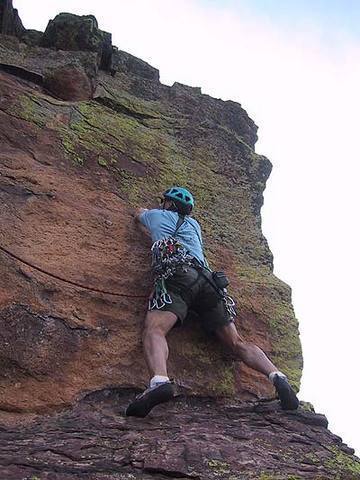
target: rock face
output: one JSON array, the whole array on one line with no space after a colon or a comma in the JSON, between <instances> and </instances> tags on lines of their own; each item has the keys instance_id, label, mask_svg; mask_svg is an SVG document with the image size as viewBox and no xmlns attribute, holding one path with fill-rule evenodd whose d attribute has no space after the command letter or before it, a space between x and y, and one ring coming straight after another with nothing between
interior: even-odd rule
<instances>
[{"instance_id":1,"label":"rock face","mask_svg":"<svg viewBox=\"0 0 360 480\"><path fill-rule=\"evenodd\" d=\"M352 480L360 478L360 462L350 455L350 449L341 443L341 439L331 434L326 428L326 417L309 412L287 413L278 410L274 402L265 404L243 403L226 404L212 399L182 398L175 403L157 407L146 420L122 417L121 412L131 397L129 392L110 389L88 395L74 409L44 418L36 418L26 425L8 427L2 426L0 449L1 472L5 480L33 479L50 480L72 480L76 479L97 480L164 480L168 478L202 480L242 480L246 479L267 480Z\"/></svg>"},{"instance_id":2,"label":"rock face","mask_svg":"<svg viewBox=\"0 0 360 480\"><path fill-rule=\"evenodd\" d=\"M86 478L233 478L296 478L295 467L298 451L291 443L300 443L303 478L351 478L358 464L322 424L318 433L325 436L312 470L305 466L314 437L280 437L288 448L277 471L273 445L280 441L272 435L258 447L255 464L246 452L239 455L235 449L251 450L259 432L276 428L270 419L273 414L284 430L298 433L318 417L301 413L289 416L273 409L274 388L262 376L237 363L201 331L196 318L189 318L184 327L170 332L170 372L187 390L188 399L170 408L164 407L142 422L124 419L117 405L125 405L131 394L148 381L141 348L141 328L151 284L149 254L150 243L133 223L134 207L155 205L158 194L174 183L187 186L196 196L196 216L202 224L208 258L214 268L225 269L230 277L232 294L238 301L237 325L245 340L258 344L288 376L296 389L300 382L302 362L298 328L291 303L291 289L272 274L272 255L261 231L262 194L272 167L268 159L254 152L258 129L239 104L211 98L198 89L175 83L171 88L159 83L159 71L138 58L111 46L110 34L102 35L93 16L60 15L50 22L45 34L26 44L14 36L0 35L0 367L0 417L4 434L0 448L5 478ZM346 476L330 477L330 466L338 452L348 467L335 467ZM31 436L38 447L30 451L23 447ZM164 424L158 438L154 433L154 420ZM87 442L89 436L109 438L107 442ZM118 450L113 446L113 432L122 442ZM220 443L224 440L237 446L221 450ZM221 418L216 429L210 419ZM161 445L168 446L169 454L165 457ZM77 444L68 438L72 436L81 438ZM66 451L55 442L66 442ZM232 417L230 404L239 416ZM217 445L210 453L209 441ZM84 458L80 450L90 451ZM143 436L149 446L144 449Z\"/></svg>"},{"instance_id":3,"label":"rock face","mask_svg":"<svg viewBox=\"0 0 360 480\"><path fill-rule=\"evenodd\" d=\"M272 257L260 228L260 211L265 181L271 170L271 162L255 153L256 127L240 105L203 96L200 90L179 84L169 87L160 84L158 70L124 52L115 51L113 64L118 69L115 77L97 69L95 52L63 52L27 46L4 36L2 57L4 73L0 74L1 110L1 224L2 261L7 273L2 277L1 318L3 335L8 345L0 354L5 366L3 370L7 387L1 401L15 410L38 411L73 402L87 391L112 385L139 386L148 380L141 352L140 332L150 287L149 244L137 229L131 215L135 206L151 206L161 191L173 183L186 184L197 198L196 214L203 225L209 259L214 266L226 269L232 281L232 292L239 301L239 326L245 338L259 344L287 373L295 386L300 380L301 354L297 327L290 301L290 289L272 275ZM172 374L198 394L237 396L244 399L271 398L274 393L271 385L260 376L228 359L217 345L190 322L189 326L170 335ZM71 75L66 75L66 60L91 74L97 87L92 101L77 101L71 88ZM30 351L23 352L28 338L36 339L39 334L43 341L34 343ZM74 348L64 349L69 331L74 335ZM88 95L81 82L74 81L73 86ZM12 382L15 377L21 378L21 389ZM28 329L20 329L24 321ZM65 335L63 343L58 335Z\"/></svg>"},{"instance_id":4,"label":"rock face","mask_svg":"<svg viewBox=\"0 0 360 480\"><path fill-rule=\"evenodd\" d=\"M11 35L15 36L20 37L25 33L25 29L18 14L17 10L13 8L12 0L0 0L0 34Z\"/></svg>"}]
</instances>

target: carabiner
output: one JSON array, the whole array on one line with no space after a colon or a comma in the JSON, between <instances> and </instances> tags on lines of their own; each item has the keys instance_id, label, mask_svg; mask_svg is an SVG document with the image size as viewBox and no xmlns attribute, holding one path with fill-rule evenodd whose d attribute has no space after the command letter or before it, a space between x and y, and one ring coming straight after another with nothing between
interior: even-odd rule
<instances>
[{"instance_id":1,"label":"carabiner","mask_svg":"<svg viewBox=\"0 0 360 480\"><path fill-rule=\"evenodd\" d=\"M167 293L166 293L162 295L162 299L165 304L172 304L172 300L170 295Z\"/></svg>"}]
</instances>

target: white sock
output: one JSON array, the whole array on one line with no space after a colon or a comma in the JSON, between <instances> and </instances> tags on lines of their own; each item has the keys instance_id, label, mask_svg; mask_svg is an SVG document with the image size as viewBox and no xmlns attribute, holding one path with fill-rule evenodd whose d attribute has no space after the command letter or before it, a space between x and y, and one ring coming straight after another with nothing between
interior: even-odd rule
<instances>
[{"instance_id":1,"label":"white sock","mask_svg":"<svg viewBox=\"0 0 360 480\"><path fill-rule=\"evenodd\" d=\"M279 375L278 376L283 378L287 378L285 374L284 374L280 371L274 371L269 374L269 380L273 383L274 383L274 379L275 375Z\"/></svg>"},{"instance_id":2,"label":"white sock","mask_svg":"<svg viewBox=\"0 0 360 480\"><path fill-rule=\"evenodd\" d=\"M155 375L155 376L151 378L150 382L150 386L151 388L155 386L156 386L156 384L164 383L169 382L169 377L160 375Z\"/></svg>"}]
</instances>

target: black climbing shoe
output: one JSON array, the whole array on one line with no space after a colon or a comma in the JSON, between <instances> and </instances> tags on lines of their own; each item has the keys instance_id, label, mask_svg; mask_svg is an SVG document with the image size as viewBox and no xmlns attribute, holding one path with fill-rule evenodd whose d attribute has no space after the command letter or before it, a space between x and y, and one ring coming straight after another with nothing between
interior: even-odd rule
<instances>
[{"instance_id":1,"label":"black climbing shoe","mask_svg":"<svg viewBox=\"0 0 360 480\"><path fill-rule=\"evenodd\" d=\"M175 386L173 382L167 382L165 383L161 383L153 387L147 389L141 394L136 397L133 402L130 403L125 412L125 416L132 416L144 418L151 411L153 407L157 405L168 401L175 397Z\"/></svg>"},{"instance_id":2,"label":"black climbing shoe","mask_svg":"<svg viewBox=\"0 0 360 480\"><path fill-rule=\"evenodd\" d=\"M275 374L273 382L279 398L280 400L281 408L284 410L296 410L299 405L299 401L295 393L292 388L288 382L287 378Z\"/></svg>"}]
</instances>

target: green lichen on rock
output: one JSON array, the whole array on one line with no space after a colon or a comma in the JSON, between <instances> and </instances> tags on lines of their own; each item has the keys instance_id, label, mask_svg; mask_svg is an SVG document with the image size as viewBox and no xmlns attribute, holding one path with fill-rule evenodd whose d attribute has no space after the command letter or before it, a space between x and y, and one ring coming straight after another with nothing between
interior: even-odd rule
<instances>
[{"instance_id":1,"label":"green lichen on rock","mask_svg":"<svg viewBox=\"0 0 360 480\"><path fill-rule=\"evenodd\" d=\"M261 473L259 477L257 477L257 480L279 480L279 476L276 476L272 474L266 473Z\"/></svg>"},{"instance_id":2,"label":"green lichen on rock","mask_svg":"<svg viewBox=\"0 0 360 480\"><path fill-rule=\"evenodd\" d=\"M312 403L304 401L300 401L300 406L302 410L306 412L315 413L315 409Z\"/></svg>"},{"instance_id":3,"label":"green lichen on rock","mask_svg":"<svg viewBox=\"0 0 360 480\"><path fill-rule=\"evenodd\" d=\"M347 478L360 479L360 460L356 459L356 458L345 453L337 447L330 447L330 449L333 453L332 457L324 462L324 466L332 472L334 480L341 480L345 477Z\"/></svg>"},{"instance_id":4,"label":"green lichen on rock","mask_svg":"<svg viewBox=\"0 0 360 480\"><path fill-rule=\"evenodd\" d=\"M66 153L75 165L82 166L83 166L85 161L85 157L78 154L78 150L75 149L75 142L72 141L71 136L64 132L63 136L62 137L62 145Z\"/></svg>"},{"instance_id":5,"label":"green lichen on rock","mask_svg":"<svg viewBox=\"0 0 360 480\"><path fill-rule=\"evenodd\" d=\"M297 391L300 387L301 373L299 370L299 362L302 366L302 352L298 329L298 323L294 315L293 309L290 303L278 301L270 319L270 325L273 342L273 359L276 364L287 376Z\"/></svg>"},{"instance_id":6,"label":"green lichen on rock","mask_svg":"<svg viewBox=\"0 0 360 480\"><path fill-rule=\"evenodd\" d=\"M14 108L13 107L13 112L17 117L34 124L40 128L45 128L48 118L48 111L45 106L40 103L38 99L35 95L28 94L24 94L19 96L18 102Z\"/></svg>"},{"instance_id":7,"label":"green lichen on rock","mask_svg":"<svg viewBox=\"0 0 360 480\"><path fill-rule=\"evenodd\" d=\"M126 182L125 189L131 203L136 204L138 188L138 183L143 181L134 174L139 166L145 166L150 164L155 152L159 154L160 149L158 139L136 120L124 114L115 114L109 109L94 102L83 102L73 109L69 128L65 134L73 146L73 151L82 151L87 156L101 157L108 165L115 178L119 178L119 189L123 192L122 185L123 172L127 172L131 177L131 184L133 188ZM122 163L123 167L116 166Z\"/></svg>"},{"instance_id":8,"label":"green lichen on rock","mask_svg":"<svg viewBox=\"0 0 360 480\"><path fill-rule=\"evenodd\" d=\"M101 85L100 83L99 89L103 94L97 96L96 101L110 108L115 112L122 113L144 120L150 123L149 127L161 126L165 129L164 121L167 121L171 125L173 119L166 115L166 110L162 104L158 101L146 100L142 99L123 90L106 85ZM160 120L160 125L156 121Z\"/></svg>"},{"instance_id":9,"label":"green lichen on rock","mask_svg":"<svg viewBox=\"0 0 360 480\"><path fill-rule=\"evenodd\" d=\"M201 377L204 371L212 368L215 363L219 366L213 372L211 385L209 385L209 390L214 396L225 397L233 396L235 393L235 370L233 361L224 358L222 350L216 345L209 345L209 341L204 336L202 331L195 330L191 341L185 341L176 346L177 354L182 358L186 358L193 366L195 372L197 372L196 376ZM186 379L186 371L183 374Z\"/></svg>"},{"instance_id":10,"label":"green lichen on rock","mask_svg":"<svg viewBox=\"0 0 360 480\"><path fill-rule=\"evenodd\" d=\"M300 477L296 475L284 475L277 473L261 473L259 477L256 477L256 480L301 480L301 477Z\"/></svg>"},{"instance_id":11,"label":"green lichen on rock","mask_svg":"<svg viewBox=\"0 0 360 480\"><path fill-rule=\"evenodd\" d=\"M107 167L108 165L108 161L101 157L99 157L98 160L98 164L103 167Z\"/></svg>"},{"instance_id":12,"label":"green lichen on rock","mask_svg":"<svg viewBox=\"0 0 360 480\"><path fill-rule=\"evenodd\" d=\"M224 397L229 397L235 395L235 376L234 365L228 365L224 362L218 370L216 375L219 379L214 382L212 387L212 391L215 396Z\"/></svg>"},{"instance_id":13,"label":"green lichen on rock","mask_svg":"<svg viewBox=\"0 0 360 480\"><path fill-rule=\"evenodd\" d=\"M257 480L301 480L301 478L296 475L286 475L267 473L261 473Z\"/></svg>"},{"instance_id":14,"label":"green lichen on rock","mask_svg":"<svg viewBox=\"0 0 360 480\"><path fill-rule=\"evenodd\" d=\"M216 459L209 459L207 462L207 467L209 467L214 475L217 476L221 476L229 474L231 472L231 468L229 464L227 462L218 460Z\"/></svg>"}]
</instances>

